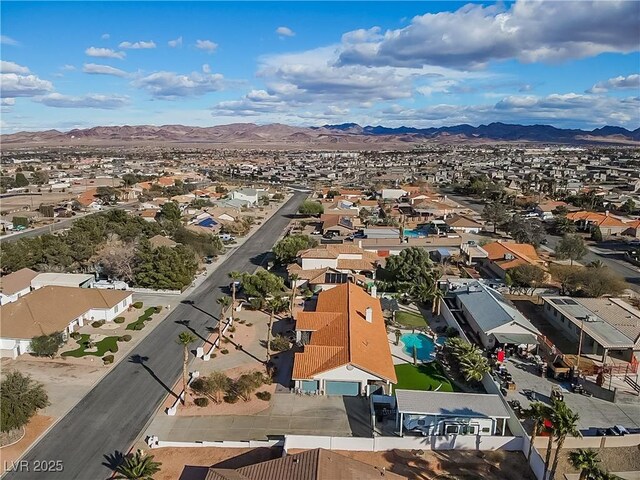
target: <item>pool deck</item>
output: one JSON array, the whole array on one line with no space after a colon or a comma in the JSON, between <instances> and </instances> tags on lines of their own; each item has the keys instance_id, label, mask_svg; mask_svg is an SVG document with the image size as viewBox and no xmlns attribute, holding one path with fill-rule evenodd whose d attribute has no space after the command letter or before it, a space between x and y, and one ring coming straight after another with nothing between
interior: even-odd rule
<instances>
[{"instance_id":1,"label":"pool deck","mask_svg":"<svg viewBox=\"0 0 640 480\"><path fill-rule=\"evenodd\" d=\"M389 344L394 365L406 363L413 363L413 357L405 352L404 353L403 347L404 345L400 339L399 345L395 345L396 338L393 330L388 335ZM411 329L400 329L403 334L411 333L414 331ZM418 363L429 363L419 359L418 359ZM417 330L415 333L419 333Z\"/></svg>"}]
</instances>

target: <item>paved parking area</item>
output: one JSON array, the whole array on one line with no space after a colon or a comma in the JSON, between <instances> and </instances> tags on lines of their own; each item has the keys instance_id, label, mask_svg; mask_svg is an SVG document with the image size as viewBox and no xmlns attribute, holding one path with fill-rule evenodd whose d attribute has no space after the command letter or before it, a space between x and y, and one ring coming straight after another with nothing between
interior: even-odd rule
<instances>
[{"instance_id":1,"label":"paved parking area","mask_svg":"<svg viewBox=\"0 0 640 480\"><path fill-rule=\"evenodd\" d=\"M530 402L522 393L524 389L529 389L535 392L537 400L550 404L549 396L553 385L560 385L564 394L564 400L572 409L580 414L579 429L584 430L595 428L608 427L618 424L628 427L640 427L640 398L628 396L628 403L612 403L607 401L570 392L568 383L560 384L553 379L537 376L535 367L532 363L524 362L512 357L508 359L507 366L517 386L517 392L509 392L507 400L516 399L520 401L524 407L528 407Z\"/></svg>"},{"instance_id":2,"label":"paved parking area","mask_svg":"<svg viewBox=\"0 0 640 480\"><path fill-rule=\"evenodd\" d=\"M293 394L275 394L269 408L254 415L229 415L194 417L167 416L164 412L159 412L146 431L145 436L154 435L165 441L183 441L262 440L271 435L295 434L304 435L348 436L371 436L369 409L367 399L359 397L315 396L301 396Z\"/></svg>"}]
</instances>

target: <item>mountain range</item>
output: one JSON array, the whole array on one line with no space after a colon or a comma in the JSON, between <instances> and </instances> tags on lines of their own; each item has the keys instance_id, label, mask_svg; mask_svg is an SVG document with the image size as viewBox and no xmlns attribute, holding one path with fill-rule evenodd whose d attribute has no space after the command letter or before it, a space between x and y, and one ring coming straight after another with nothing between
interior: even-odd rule
<instances>
[{"instance_id":1,"label":"mountain range","mask_svg":"<svg viewBox=\"0 0 640 480\"><path fill-rule=\"evenodd\" d=\"M51 130L0 135L0 141L3 145L28 146L114 145L134 143L175 143L225 145L243 147L254 147L364 148L411 147L423 142L462 143L489 143L494 142L583 144L588 143L623 144L640 145L640 128L632 131L617 126L606 126L592 130L564 129L546 125L521 125L496 122L475 127L467 124L445 127L418 128L410 127L361 126L354 123L348 123L318 127L297 127L280 124L261 125L241 123L208 127L195 127L179 125L100 126L86 129L76 129L65 132Z\"/></svg>"}]
</instances>

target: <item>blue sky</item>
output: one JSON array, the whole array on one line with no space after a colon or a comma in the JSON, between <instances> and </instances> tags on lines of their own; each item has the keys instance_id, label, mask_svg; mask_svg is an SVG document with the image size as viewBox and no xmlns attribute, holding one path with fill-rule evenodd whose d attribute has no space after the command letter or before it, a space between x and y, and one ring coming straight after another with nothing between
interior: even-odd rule
<instances>
[{"instance_id":1,"label":"blue sky","mask_svg":"<svg viewBox=\"0 0 640 480\"><path fill-rule=\"evenodd\" d=\"M498 121L513 123L547 123L562 127L594 128L607 124L636 129L640 124L640 3L610 1L481 3L449 2L86 2L1 2L2 131L82 128L98 125L147 124L179 124L204 126L240 122L316 125L347 122L422 127Z\"/></svg>"}]
</instances>

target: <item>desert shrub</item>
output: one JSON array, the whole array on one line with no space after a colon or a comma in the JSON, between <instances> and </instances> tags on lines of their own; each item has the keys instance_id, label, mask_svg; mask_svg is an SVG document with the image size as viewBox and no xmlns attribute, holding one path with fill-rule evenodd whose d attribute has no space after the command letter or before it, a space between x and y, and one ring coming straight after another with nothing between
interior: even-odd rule
<instances>
[{"instance_id":1,"label":"desert shrub","mask_svg":"<svg viewBox=\"0 0 640 480\"><path fill-rule=\"evenodd\" d=\"M253 326L253 323L249 323L251 322L245 324L247 325L245 326L249 327Z\"/></svg>"},{"instance_id":2,"label":"desert shrub","mask_svg":"<svg viewBox=\"0 0 640 480\"><path fill-rule=\"evenodd\" d=\"M162 312L162 306L156 306L155 309L155 313L157 314Z\"/></svg>"},{"instance_id":3,"label":"desert shrub","mask_svg":"<svg viewBox=\"0 0 640 480\"><path fill-rule=\"evenodd\" d=\"M236 321L240 324L245 324L246 320L244 319L240 319Z\"/></svg>"},{"instance_id":4,"label":"desert shrub","mask_svg":"<svg viewBox=\"0 0 640 480\"><path fill-rule=\"evenodd\" d=\"M228 338L224 337L223 336L222 341L223 343L227 344L231 341Z\"/></svg>"},{"instance_id":5,"label":"desert shrub","mask_svg":"<svg viewBox=\"0 0 640 480\"><path fill-rule=\"evenodd\" d=\"M137 301L139 302L135 302L132 304L133 308L140 309L143 307L143 302Z\"/></svg>"},{"instance_id":6,"label":"desert shrub","mask_svg":"<svg viewBox=\"0 0 640 480\"><path fill-rule=\"evenodd\" d=\"M225 355L229 353L229 350L227 349L222 349L221 352L221 354Z\"/></svg>"},{"instance_id":7,"label":"desert shrub","mask_svg":"<svg viewBox=\"0 0 640 480\"><path fill-rule=\"evenodd\" d=\"M231 326L228 331L232 333L236 331L236 327L235 326Z\"/></svg>"},{"instance_id":8,"label":"desert shrub","mask_svg":"<svg viewBox=\"0 0 640 480\"><path fill-rule=\"evenodd\" d=\"M233 391L229 391L223 398L226 403L234 404L238 402L239 398L238 394Z\"/></svg>"},{"instance_id":9,"label":"desert shrub","mask_svg":"<svg viewBox=\"0 0 640 480\"><path fill-rule=\"evenodd\" d=\"M200 398L195 398L194 400L194 404L199 407L207 407L209 404L209 399L207 398L202 397Z\"/></svg>"},{"instance_id":10,"label":"desert shrub","mask_svg":"<svg viewBox=\"0 0 640 480\"><path fill-rule=\"evenodd\" d=\"M98 328L102 326L103 324L103 322L101 321L95 321L91 323L91 326L94 328Z\"/></svg>"},{"instance_id":11,"label":"desert shrub","mask_svg":"<svg viewBox=\"0 0 640 480\"><path fill-rule=\"evenodd\" d=\"M193 391L201 394L205 394L208 393L208 389L205 381L204 378L196 378L190 383L190 387Z\"/></svg>"},{"instance_id":12,"label":"desert shrub","mask_svg":"<svg viewBox=\"0 0 640 480\"><path fill-rule=\"evenodd\" d=\"M144 323L138 323L134 325L133 330L138 331L143 329L144 327Z\"/></svg>"},{"instance_id":13,"label":"desert shrub","mask_svg":"<svg viewBox=\"0 0 640 480\"><path fill-rule=\"evenodd\" d=\"M131 335L127 334L126 334L119 338L119 341L129 342L132 339Z\"/></svg>"},{"instance_id":14,"label":"desert shrub","mask_svg":"<svg viewBox=\"0 0 640 480\"><path fill-rule=\"evenodd\" d=\"M121 317L116 317L114 320L115 323L120 324L124 323L125 319L124 317L120 316Z\"/></svg>"},{"instance_id":15,"label":"desert shrub","mask_svg":"<svg viewBox=\"0 0 640 480\"><path fill-rule=\"evenodd\" d=\"M107 355L102 358L104 365L108 365L113 363L114 359L114 355Z\"/></svg>"},{"instance_id":16,"label":"desert shrub","mask_svg":"<svg viewBox=\"0 0 640 480\"><path fill-rule=\"evenodd\" d=\"M70 336L72 339L77 340L81 338L81 334L80 333L76 331L71 333Z\"/></svg>"},{"instance_id":17,"label":"desert shrub","mask_svg":"<svg viewBox=\"0 0 640 480\"><path fill-rule=\"evenodd\" d=\"M271 398L271 393L266 391L261 391L256 393L256 397L261 400L265 401L269 401Z\"/></svg>"}]
</instances>

